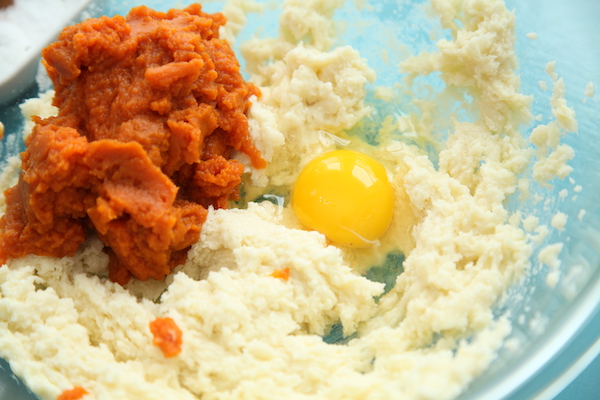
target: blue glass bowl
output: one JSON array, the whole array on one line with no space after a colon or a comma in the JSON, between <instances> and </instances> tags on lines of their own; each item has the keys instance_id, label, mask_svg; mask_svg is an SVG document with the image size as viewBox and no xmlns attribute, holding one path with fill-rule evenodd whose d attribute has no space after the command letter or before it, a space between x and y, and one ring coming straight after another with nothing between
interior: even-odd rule
<instances>
[{"instance_id":1,"label":"blue glass bowl","mask_svg":"<svg viewBox=\"0 0 600 400\"><path fill-rule=\"evenodd\" d=\"M522 92L534 95L533 114L548 115L550 91L541 90L539 80L550 80L543 69L549 61L556 61L556 71L565 81L567 89L566 99L576 111L580 132L565 137L563 141L575 149L576 157L570 164L575 168L569 179L555 182L553 190L539 189L541 194L550 200L547 209L538 214L542 223L548 223L558 209L569 216L564 232L551 234L542 245L561 240L565 245L560 257L562 278L553 290L546 283L547 269L535 268L522 285L512 288L510 292L516 301L508 301L506 305L515 317L512 336L524 343L518 351L502 350L497 359L485 373L474 381L460 399L550 399L555 397L597 357L600 349L600 99L583 95L588 82L600 83L600 2L585 0L507 0L507 4L517 15L517 52L519 56ZM381 43L385 43L383 35L393 29L398 38L415 51L433 47L428 31L436 22L422 20L421 1L382 0L373 2L374 8L357 13L352 1L337 13L336 17L361 26L360 32L348 28L340 40L356 47L378 73L378 79L373 85L390 85L400 78L394 53L390 52L391 64L381 62ZM0 107L0 120L7 126L0 150L1 160L20 151L24 148L18 135L22 122L19 116L18 104L22 99L36 95L37 87L31 81L20 97ZM6 362L0 362L0 400L16 400L35 399L11 373ZM246 28L242 31L240 41L248 37L258 28L266 35L275 32L274 14L270 12L263 15L252 15ZM96 11L107 15L124 14L133 6L143 2L111 0L97 3ZM160 10L169 9L175 2L154 0L142 3ZM600 373L597 361L588 380L579 385L598 387L595 378ZM224 2L208 2L205 10L218 11ZM569 189L569 199L560 202L558 192ZM544 329L537 329L531 322L541 318L545 321ZM580 185L584 189L572 199L574 185ZM532 39L530 32L537 32L537 40ZM579 219L581 210L586 210L584 217ZM539 264L534 254L532 264ZM525 208L535 206L519 204ZM516 302L518 295L525 296Z\"/></svg>"}]
</instances>

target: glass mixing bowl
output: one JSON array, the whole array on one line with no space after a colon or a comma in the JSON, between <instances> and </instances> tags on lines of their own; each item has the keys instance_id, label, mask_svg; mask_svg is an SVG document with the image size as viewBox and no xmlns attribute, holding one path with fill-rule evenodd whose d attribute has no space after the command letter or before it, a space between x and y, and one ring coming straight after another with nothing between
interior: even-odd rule
<instances>
[{"instance_id":1,"label":"glass mixing bowl","mask_svg":"<svg viewBox=\"0 0 600 400\"><path fill-rule=\"evenodd\" d=\"M568 179L553 182L553 188L535 188L545 201L513 205L524 210L536 210L541 223L549 224L551 217L559 210L569 217L564 231L551 233L540 247L559 241L565 243L560 258L561 278L553 289L546 284L548 270L539 263L537 252L533 255L531 272L524 282L510 289L508 299L498 311L511 310L513 330L511 338L522 346L505 346L489 369L472 383L459 399L549 399L554 397L597 357L600 351L600 117L600 98L592 96L590 82L600 85L600 2L584 0L507 0L508 7L515 10L517 17L517 52L519 57L522 93L534 95L533 114L548 117L551 90L544 90L539 81L551 81L544 70L547 62L556 61L556 71L565 81L567 89L566 98L570 106L575 109L579 125L579 133L567 135L563 141L575 149L576 155L570 164L575 168ZM401 78L395 63L400 57L388 47L390 63L382 62L380 53L389 41L384 35L395 31L395 38L414 50L432 47L428 31L437 24L434 19L424 19L423 1L399 0L370 1L373 7L357 13L354 2L350 2L336 14L336 18L344 19L361 29L346 29L340 40L355 46L378 73L378 79L373 85L389 85ZM1 106L0 119L7 126L0 150L1 160L24 149L17 133L22 127L17 104L24 98L35 96L38 88L32 81L23 95ZM2 361L0 375L0 399L35 399L11 373L6 363ZM262 34L268 34L277 28L272 22L275 14L268 12L262 15L251 15L239 41L243 41L260 27ZM141 1L97 1L95 13L122 14ZM159 9L181 6L181 1L145 1L146 5ZM220 10L223 3L212 1L205 6L208 11ZM532 124L525 129L525 135L533 128Z\"/></svg>"}]
</instances>

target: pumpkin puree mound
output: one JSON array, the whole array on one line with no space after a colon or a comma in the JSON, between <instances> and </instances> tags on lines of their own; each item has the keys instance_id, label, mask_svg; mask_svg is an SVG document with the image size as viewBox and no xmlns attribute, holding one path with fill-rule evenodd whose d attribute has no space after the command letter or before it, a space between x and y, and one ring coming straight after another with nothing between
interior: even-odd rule
<instances>
[{"instance_id":1,"label":"pumpkin puree mound","mask_svg":"<svg viewBox=\"0 0 600 400\"><path fill-rule=\"evenodd\" d=\"M219 39L218 30L226 21L222 14L205 14L196 3L185 9L160 13L145 7L134 8L127 17L97 18L66 28L57 41L43 51L43 62L55 87L54 105L59 108L58 116L44 119L35 118L36 126L27 140L27 149L22 155L22 167L18 184L5 192L7 210L0 222L0 262L30 254L60 257L73 255L91 229L104 241L109 258L109 278L124 285L132 275L140 280L164 278L173 267L185 261L188 248L198 240L208 207L224 208L237 194L244 166L229 157L233 149L246 153L258 169L266 165L249 137L247 115L250 95L259 95L259 90L242 79L234 53L224 40Z\"/></svg>"}]
</instances>

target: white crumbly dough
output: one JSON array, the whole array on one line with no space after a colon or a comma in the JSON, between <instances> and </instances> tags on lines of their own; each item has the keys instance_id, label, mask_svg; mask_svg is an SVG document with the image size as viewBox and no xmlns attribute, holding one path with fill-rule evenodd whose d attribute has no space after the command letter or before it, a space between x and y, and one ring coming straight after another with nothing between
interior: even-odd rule
<instances>
[{"instance_id":1,"label":"white crumbly dough","mask_svg":"<svg viewBox=\"0 0 600 400\"><path fill-rule=\"evenodd\" d=\"M49 90L43 93L42 93L36 98L32 98L27 100L20 105L21 111L25 119L25 125L23 129L23 137L27 138L35 125L31 118L33 115L43 118L47 118L56 115L59 110L51 104L54 94L54 90Z\"/></svg>"},{"instance_id":2,"label":"white crumbly dough","mask_svg":"<svg viewBox=\"0 0 600 400\"><path fill-rule=\"evenodd\" d=\"M539 224L539 219L533 215L528 215L523 221L523 227L525 231L530 232L534 231L538 228Z\"/></svg>"},{"instance_id":3,"label":"white crumbly dough","mask_svg":"<svg viewBox=\"0 0 600 400\"><path fill-rule=\"evenodd\" d=\"M569 193L567 189L562 189L559 193L559 199L561 200L565 200Z\"/></svg>"},{"instance_id":4,"label":"white crumbly dough","mask_svg":"<svg viewBox=\"0 0 600 400\"><path fill-rule=\"evenodd\" d=\"M255 2L246 0L229 0L223 7L220 13L224 14L227 19L227 23L223 26L220 27L219 34L220 38L227 40L232 46L236 41L236 37L246 24L247 18L247 14L250 12L261 12L265 10L265 4Z\"/></svg>"},{"instance_id":5,"label":"white crumbly dough","mask_svg":"<svg viewBox=\"0 0 600 400\"><path fill-rule=\"evenodd\" d=\"M0 188L2 191L6 188L10 187L16 184L19 170L21 164L19 156L12 156L7 160L6 165L0 174ZM6 203L4 195L0 195L0 214L4 214L6 207Z\"/></svg>"},{"instance_id":6,"label":"white crumbly dough","mask_svg":"<svg viewBox=\"0 0 600 400\"><path fill-rule=\"evenodd\" d=\"M595 95L595 86L593 82L588 82L585 89L584 94L586 97L593 98Z\"/></svg>"},{"instance_id":7,"label":"white crumbly dough","mask_svg":"<svg viewBox=\"0 0 600 400\"><path fill-rule=\"evenodd\" d=\"M374 79L374 73L360 57L357 51L349 47L339 47L325 53L307 44L298 44L278 60L261 69L261 78L255 78L260 86L263 96L261 103L252 113L256 113L259 123L251 126L251 134L258 136L255 130L262 130L262 122L286 134L285 147L282 139L258 141L259 150L265 152L271 164L263 171L253 171L253 173L269 177L269 184L276 186L292 185L299 172L299 168L332 145L324 133L338 133L344 129L349 129L369 113L369 109L364 104L365 84ZM246 48L260 47L262 44L254 42L247 44Z\"/></svg>"},{"instance_id":8,"label":"white crumbly dough","mask_svg":"<svg viewBox=\"0 0 600 400\"><path fill-rule=\"evenodd\" d=\"M552 226L560 231L564 230L566 224L568 219L567 215L561 212L557 212L552 218L551 223Z\"/></svg>"},{"instance_id":9,"label":"white crumbly dough","mask_svg":"<svg viewBox=\"0 0 600 400\"><path fill-rule=\"evenodd\" d=\"M559 268L561 263L560 262L559 255L563 248L563 243L555 243L545 247L539 252L538 257L539 261L544 264L548 266L550 270L547 275L546 280L547 285L552 288L556 287L557 284L560 277L560 272Z\"/></svg>"},{"instance_id":10,"label":"white crumbly dough","mask_svg":"<svg viewBox=\"0 0 600 400\"><path fill-rule=\"evenodd\" d=\"M550 100L551 109L555 119L546 125L538 125L532 132L530 136L530 140L537 148L537 161L533 168L533 178L540 183L547 183L555 178L564 179L572 172L572 167L567 164L574 156L574 151L570 146L560 143L560 138L568 133L577 132L578 128L574 110L568 106L564 97L566 89L563 79L559 78L555 70L555 62L550 62L546 68L546 72L553 78L553 94Z\"/></svg>"},{"instance_id":11,"label":"white crumbly dough","mask_svg":"<svg viewBox=\"0 0 600 400\"><path fill-rule=\"evenodd\" d=\"M41 399L54 400L63 391L79 385L91 393L84 399L362 399L450 399L459 395L493 360L512 328L506 316L495 317L493 310L509 286L526 273L533 250L532 236L541 241L549 233L536 217L510 214L504 203L519 189L528 190L528 181L522 177L534 154L538 158L533 176L541 181L569 175L572 150L560 144L561 135L577 129L573 113L564 101L564 83L555 75L552 108L555 120L537 128L530 137L538 152L532 151L518 130L531 119L531 97L520 94L516 57L513 49L515 17L500 0L432 0L432 7L452 37L438 41L436 52L416 54L401 64L407 92L413 90L419 76L439 72L449 91L472 98L473 122L436 114L436 106L426 99L414 99L427 122L409 114L404 121L411 129L416 143L436 137L425 129L437 118L452 119L452 131L439 148L437 166L422 149L393 137L394 124L383 123L379 148L360 145L362 150L379 158L389 168L396 196L394 220L386 233L372 249L352 250L331 246L322 234L302 229L290 208L265 202L251 203L244 209L210 210L199 241L189 252L187 262L163 282L132 282L124 288L107 280L107 259L100 242L92 236L73 258L56 259L34 256L13 260L0 269L0 355ZM280 18L280 37L268 39L254 38L241 46L254 83L262 90L261 100L255 98L249 115L252 138L270 164L264 171L248 167L247 191L255 196L273 189L289 190L302 166L317 154L341 146L360 146L343 133L371 114L365 101L366 85L376 77L364 59L350 46L333 47L337 29L332 17L342 0L287 0ZM148 323L169 315L183 331L182 354L167 360L153 343ZM383 295L385 285L366 279L361 268L377 264L391 251L402 251L406 257L393 289ZM232 40L245 22L246 12L258 9L252 3L232 0L225 9L232 23L221 33ZM538 260L551 268L550 284L557 282L561 243L556 243L541 250ZM23 105L23 114L48 116L49 94ZM321 338L338 322L348 343L328 344ZM2 176L2 189L14 183L18 160ZM272 274L289 268L289 279L280 279ZM555 216L552 225L560 229L567 219Z\"/></svg>"},{"instance_id":12,"label":"white crumbly dough","mask_svg":"<svg viewBox=\"0 0 600 400\"><path fill-rule=\"evenodd\" d=\"M538 36L539 35L535 32L530 32L526 34L526 37L532 40L537 40Z\"/></svg>"}]
</instances>

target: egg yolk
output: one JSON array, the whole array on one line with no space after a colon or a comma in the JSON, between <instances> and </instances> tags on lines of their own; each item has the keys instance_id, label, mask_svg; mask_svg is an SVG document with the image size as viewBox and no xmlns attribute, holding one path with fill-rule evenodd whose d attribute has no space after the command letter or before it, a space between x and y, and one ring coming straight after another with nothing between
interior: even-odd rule
<instances>
[{"instance_id":1,"label":"egg yolk","mask_svg":"<svg viewBox=\"0 0 600 400\"><path fill-rule=\"evenodd\" d=\"M316 230L326 235L331 241L340 245L354 247L365 247L374 243L388 229L393 213L394 198L393 189L383 165L365 154L348 150L337 150L320 155L310 162L299 175L292 194L292 207L300 222L307 228Z\"/></svg>"}]
</instances>

